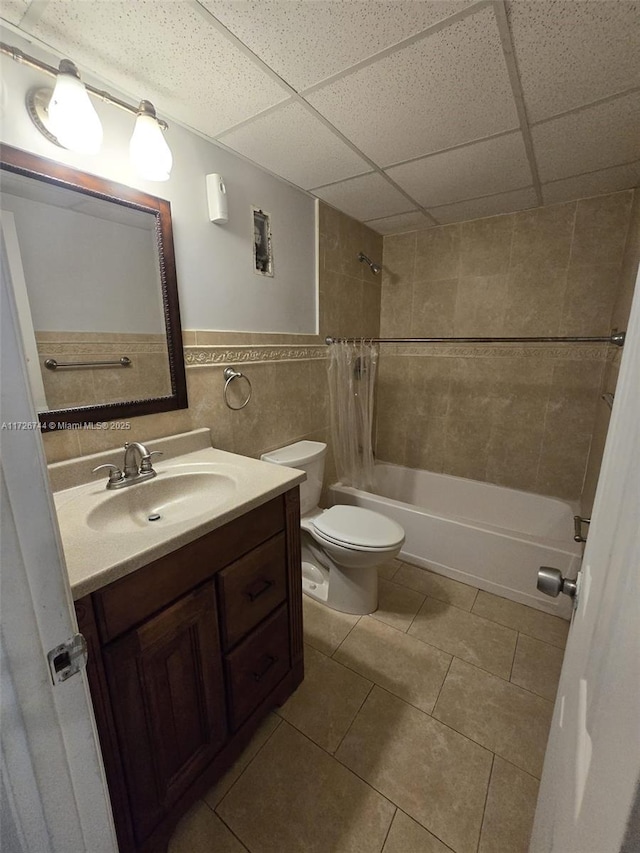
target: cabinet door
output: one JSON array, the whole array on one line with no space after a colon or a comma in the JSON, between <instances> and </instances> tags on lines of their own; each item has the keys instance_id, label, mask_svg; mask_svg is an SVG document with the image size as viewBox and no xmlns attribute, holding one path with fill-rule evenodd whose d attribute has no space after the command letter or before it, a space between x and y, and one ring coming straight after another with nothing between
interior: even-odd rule
<instances>
[{"instance_id":1,"label":"cabinet door","mask_svg":"<svg viewBox=\"0 0 640 853\"><path fill-rule=\"evenodd\" d=\"M164 813L208 764L224 742L227 730L225 714L224 689L219 643L214 583L208 582L123 637L104 648L105 665L132 813L134 833L139 844L147 837Z\"/></svg>"}]
</instances>

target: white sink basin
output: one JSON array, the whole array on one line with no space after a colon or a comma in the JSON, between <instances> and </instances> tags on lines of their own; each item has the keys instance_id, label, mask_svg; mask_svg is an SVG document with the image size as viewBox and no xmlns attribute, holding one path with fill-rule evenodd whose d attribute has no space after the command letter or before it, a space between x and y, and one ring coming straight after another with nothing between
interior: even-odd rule
<instances>
[{"instance_id":1,"label":"white sink basin","mask_svg":"<svg viewBox=\"0 0 640 853\"><path fill-rule=\"evenodd\" d=\"M200 464L196 465L176 465L158 473L156 478L115 490L107 490L102 483L81 490L58 505L58 516L62 528L68 520L98 533L125 534L144 532L197 520L201 516L210 517L216 510L233 500L237 490L240 475L230 465Z\"/></svg>"}]
</instances>

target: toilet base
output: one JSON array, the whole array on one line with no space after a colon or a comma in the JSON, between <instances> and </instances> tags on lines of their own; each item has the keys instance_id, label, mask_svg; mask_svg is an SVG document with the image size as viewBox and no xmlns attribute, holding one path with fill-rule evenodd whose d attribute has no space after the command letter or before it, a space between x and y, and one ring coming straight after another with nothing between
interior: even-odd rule
<instances>
[{"instance_id":1,"label":"toilet base","mask_svg":"<svg viewBox=\"0 0 640 853\"><path fill-rule=\"evenodd\" d=\"M302 540L302 589L307 595L334 610L355 615L365 615L375 612L378 606L378 581L377 568L372 566L344 569L336 564L324 553L314 546L312 538L303 531Z\"/></svg>"}]
</instances>

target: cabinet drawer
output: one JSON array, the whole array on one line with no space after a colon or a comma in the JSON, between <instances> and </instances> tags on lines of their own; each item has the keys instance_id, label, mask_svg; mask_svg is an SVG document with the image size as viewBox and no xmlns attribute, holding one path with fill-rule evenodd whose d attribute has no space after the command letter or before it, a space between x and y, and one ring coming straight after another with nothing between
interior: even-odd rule
<instances>
[{"instance_id":1,"label":"cabinet drawer","mask_svg":"<svg viewBox=\"0 0 640 853\"><path fill-rule=\"evenodd\" d=\"M286 599L286 540L284 534L280 534L232 564L219 573L216 578L219 596L223 648L227 651Z\"/></svg>"},{"instance_id":2,"label":"cabinet drawer","mask_svg":"<svg viewBox=\"0 0 640 853\"><path fill-rule=\"evenodd\" d=\"M288 609L284 604L232 652L225 659L228 687L230 723L232 730L236 730L285 675L290 667Z\"/></svg>"}]
</instances>

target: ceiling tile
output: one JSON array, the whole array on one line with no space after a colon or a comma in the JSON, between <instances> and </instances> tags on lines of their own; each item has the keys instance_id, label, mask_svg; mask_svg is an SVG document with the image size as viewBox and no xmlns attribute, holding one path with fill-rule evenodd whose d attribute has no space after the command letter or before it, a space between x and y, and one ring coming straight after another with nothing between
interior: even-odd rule
<instances>
[{"instance_id":1,"label":"ceiling tile","mask_svg":"<svg viewBox=\"0 0 640 853\"><path fill-rule=\"evenodd\" d=\"M640 160L633 163L553 182L542 186L542 191L545 204L577 199L632 188L640 185Z\"/></svg>"},{"instance_id":2,"label":"ceiling tile","mask_svg":"<svg viewBox=\"0 0 640 853\"><path fill-rule=\"evenodd\" d=\"M640 65L638 58L640 39L640 2L557 2L553 0L518 0L509 4L509 18L517 61L529 118L533 122L614 94L640 84Z\"/></svg>"},{"instance_id":3,"label":"ceiling tile","mask_svg":"<svg viewBox=\"0 0 640 853\"><path fill-rule=\"evenodd\" d=\"M301 90L325 79L421 31L470 4L470 0L429 0L425 2L340 2L294 2L290 0L242 2L223 0L202 0L202 4L222 23L294 88Z\"/></svg>"},{"instance_id":4,"label":"ceiling tile","mask_svg":"<svg viewBox=\"0 0 640 853\"><path fill-rule=\"evenodd\" d=\"M384 235L424 229L432 226L433 222L419 211L414 211L406 213L365 222L365 224L373 230Z\"/></svg>"},{"instance_id":5,"label":"ceiling tile","mask_svg":"<svg viewBox=\"0 0 640 853\"><path fill-rule=\"evenodd\" d=\"M349 177L371 171L370 164L354 152L336 135L299 103L290 103L254 120L247 124L220 137L221 142L269 170L306 189L342 180Z\"/></svg>"},{"instance_id":6,"label":"ceiling tile","mask_svg":"<svg viewBox=\"0 0 640 853\"><path fill-rule=\"evenodd\" d=\"M532 128L532 137L541 180L545 182L606 168L640 159L640 91L590 108L545 122Z\"/></svg>"},{"instance_id":7,"label":"ceiling tile","mask_svg":"<svg viewBox=\"0 0 640 853\"><path fill-rule=\"evenodd\" d=\"M287 98L287 90L263 72L241 51L205 21L201 14L183 3L164 0L138 0L134 3L121 0L95 0L91 2L67 2L52 0L46 5L42 17L29 31L75 61L127 91L138 86L139 96L151 99L159 110L210 135L214 135Z\"/></svg>"},{"instance_id":8,"label":"ceiling tile","mask_svg":"<svg viewBox=\"0 0 640 853\"><path fill-rule=\"evenodd\" d=\"M308 95L307 100L312 104L367 155L381 165L388 165L517 127L518 121L493 10L485 8L419 41L323 87Z\"/></svg>"},{"instance_id":9,"label":"ceiling tile","mask_svg":"<svg viewBox=\"0 0 640 853\"><path fill-rule=\"evenodd\" d=\"M29 4L28 0L2 0L2 4L0 8L0 14L2 18L11 23L18 25L27 10Z\"/></svg>"},{"instance_id":10,"label":"ceiling tile","mask_svg":"<svg viewBox=\"0 0 640 853\"><path fill-rule=\"evenodd\" d=\"M351 216L362 221L390 216L397 213L406 212L411 205L409 201L378 173L373 173L354 178L334 185L314 190L313 194Z\"/></svg>"},{"instance_id":11,"label":"ceiling tile","mask_svg":"<svg viewBox=\"0 0 640 853\"><path fill-rule=\"evenodd\" d=\"M507 193L465 201L428 210L440 224L444 224L474 219L489 216L508 213L537 206L537 198L533 188L529 188Z\"/></svg>"},{"instance_id":12,"label":"ceiling tile","mask_svg":"<svg viewBox=\"0 0 640 853\"><path fill-rule=\"evenodd\" d=\"M423 206L432 207L532 185L532 177L521 134L518 132L494 139L487 140L387 169L388 175Z\"/></svg>"}]
</instances>

